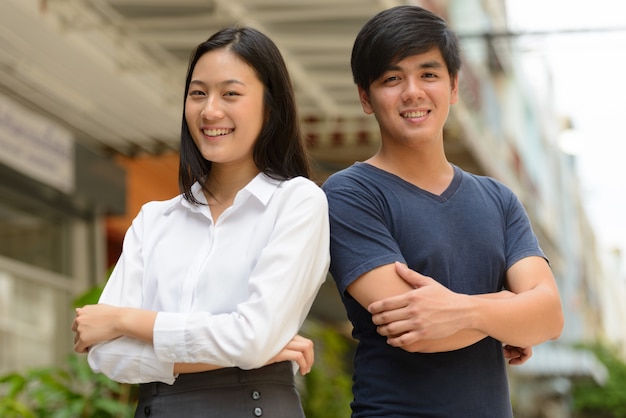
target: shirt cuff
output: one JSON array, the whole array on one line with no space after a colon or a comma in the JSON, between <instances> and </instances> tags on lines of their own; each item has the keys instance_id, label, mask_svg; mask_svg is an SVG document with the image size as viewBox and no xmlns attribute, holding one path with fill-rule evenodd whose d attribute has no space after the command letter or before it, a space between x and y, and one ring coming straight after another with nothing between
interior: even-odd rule
<instances>
[{"instance_id":1,"label":"shirt cuff","mask_svg":"<svg viewBox=\"0 0 626 418\"><path fill-rule=\"evenodd\" d=\"M153 332L153 344L157 359L161 362L182 363L186 363L190 362L187 354L185 339L185 325L188 319L188 314L182 313L159 312L156 317Z\"/></svg>"},{"instance_id":2,"label":"shirt cuff","mask_svg":"<svg viewBox=\"0 0 626 418\"><path fill-rule=\"evenodd\" d=\"M127 337L121 337L111 341L94 345L89 351L87 358L89 365L94 372L104 374L112 380L122 383L147 383L157 381L172 384L175 380L173 373L174 364L170 362L160 362L156 360L152 346Z\"/></svg>"}]
</instances>

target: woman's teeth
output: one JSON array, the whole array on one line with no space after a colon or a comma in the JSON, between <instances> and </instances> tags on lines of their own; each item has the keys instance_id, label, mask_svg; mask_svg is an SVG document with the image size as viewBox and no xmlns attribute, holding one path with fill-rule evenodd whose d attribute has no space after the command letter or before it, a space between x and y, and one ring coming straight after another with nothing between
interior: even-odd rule
<instances>
[{"instance_id":1,"label":"woman's teeth","mask_svg":"<svg viewBox=\"0 0 626 418\"><path fill-rule=\"evenodd\" d=\"M232 132L234 130L230 129L205 129L204 128L203 133L208 136L221 136L226 135Z\"/></svg>"}]
</instances>

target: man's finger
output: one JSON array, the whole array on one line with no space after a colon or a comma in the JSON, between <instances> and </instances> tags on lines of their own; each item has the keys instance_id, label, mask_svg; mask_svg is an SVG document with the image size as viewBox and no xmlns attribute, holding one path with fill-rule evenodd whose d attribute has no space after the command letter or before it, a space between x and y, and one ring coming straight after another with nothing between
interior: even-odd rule
<instances>
[{"instance_id":1,"label":"man's finger","mask_svg":"<svg viewBox=\"0 0 626 418\"><path fill-rule=\"evenodd\" d=\"M415 271L408 268L408 266L404 264L399 262L395 262L396 273L404 280L408 283L415 287L421 287L426 285L430 283L430 278L422 275Z\"/></svg>"}]
</instances>

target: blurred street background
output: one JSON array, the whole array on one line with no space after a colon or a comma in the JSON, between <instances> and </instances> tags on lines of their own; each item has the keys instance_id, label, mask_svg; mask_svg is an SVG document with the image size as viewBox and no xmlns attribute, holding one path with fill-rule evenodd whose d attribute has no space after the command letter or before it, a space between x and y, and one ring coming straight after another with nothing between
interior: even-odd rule
<instances>
[{"instance_id":1,"label":"blurred street background","mask_svg":"<svg viewBox=\"0 0 626 418\"><path fill-rule=\"evenodd\" d=\"M619 249L623 253L626 248L626 216L626 168L621 157L626 155L626 142L622 133L621 119L626 93L626 83L623 78L622 70L626 64L626 3L614 0L598 0L592 4L581 0L524 1L516 0L507 0L510 30L528 34L519 38L519 46L526 56L527 66L525 71L540 83L544 82L542 65L547 65L552 74L552 85L541 87L554 92L556 112L571 118L572 128L562 133L560 141L563 150L576 156L577 171L580 177L583 201L604 250Z\"/></svg>"},{"instance_id":2,"label":"blurred street background","mask_svg":"<svg viewBox=\"0 0 626 418\"><path fill-rule=\"evenodd\" d=\"M121 250L124 234L143 203L170 198L177 194L178 147L187 61L193 47L227 24L237 23L257 27L273 39L283 53L295 86L299 112L315 167L315 180L321 184L331 173L372 156L380 144L376 121L362 113L348 63L353 42L361 26L378 11L400 4L417 4L442 15L459 34L463 55L459 102L453 106L444 136L446 151L451 162L468 171L497 178L518 193L555 273L567 321L561 338L535 347L532 359L522 366L509 368L513 405L518 418L547 418L626 417L626 194L625 133L621 125L626 89L623 72L626 61L626 3L618 0L305 0L0 0L0 417L126 417L134 407L136 393L133 385L117 385L90 371L83 357L72 354L74 306L94 302ZM330 276L317 298L303 332L317 341L315 370L299 382L308 418L341 418L349 416L352 338L349 324Z\"/></svg>"}]
</instances>

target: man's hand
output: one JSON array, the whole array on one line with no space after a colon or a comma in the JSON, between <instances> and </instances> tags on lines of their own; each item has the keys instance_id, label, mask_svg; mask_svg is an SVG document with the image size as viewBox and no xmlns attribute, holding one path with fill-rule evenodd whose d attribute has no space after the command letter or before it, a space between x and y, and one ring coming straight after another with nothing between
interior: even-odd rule
<instances>
[{"instance_id":1,"label":"man's hand","mask_svg":"<svg viewBox=\"0 0 626 418\"><path fill-rule=\"evenodd\" d=\"M509 345L504 345L503 347L504 355L505 359L508 359L508 364L513 365L520 365L526 362L532 355L532 347L522 348Z\"/></svg>"},{"instance_id":2,"label":"man's hand","mask_svg":"<svg viewBox=\"0 0 626 418\"><path fill-rule=\"evenodd\" d=\"M378 326L377 330L380 335L388 337L387 342L393 346L402 347L425 339L440 339L448 337L466 328L464 321L464 308L467 302L464 296L451 291L433 279L415 272L402 263L395 263L396 271L401 278L411 285L414 289L400 295L387 298L370 304L368 310L372 315L372 321Z\"/></svg>"}]
</instances>

